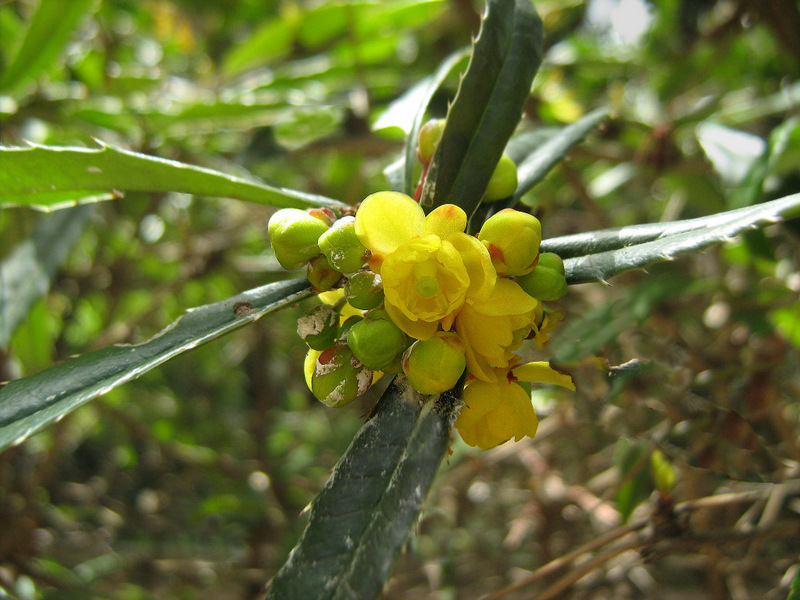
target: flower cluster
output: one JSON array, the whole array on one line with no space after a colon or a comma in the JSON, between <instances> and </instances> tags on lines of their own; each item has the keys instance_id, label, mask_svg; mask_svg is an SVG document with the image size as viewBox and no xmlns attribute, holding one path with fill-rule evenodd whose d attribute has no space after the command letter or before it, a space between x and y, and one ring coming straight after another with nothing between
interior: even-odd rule
<instances>
[{"instance_id":1,"label":"flower cluster","mask_svg":"<svg viewBox=\"0 0 800 600\"><path fill-rule=\"evenodd\" d=\"M543 362L521 363L516 353L526 339L543 346L561 317L542 303L560 298L566 291L563 264L555 254L540 254L541 225L533 215L510 209L501 210L486 220L475 237L465 233L468 217L460 207L446 204L426 214L414 199L398 192L379 192L364 199L354 216L339 217L327 209L277 211L269 222L269 235L278 261L288 269L308 264L308 277L324 303L298 322L298 334L310 345L305 365L306 381L316 398L330 406L343 406L365 392L382 373L404 372L413 388L423 394L438 395L456 386L466 371L464 405L455 425L466 443L484 448L536 434L537 421L529 394L518 382L553 384L575 390L571 378ZM421 143L421 160L430 160Z\"/></svg>"}]
</instances>

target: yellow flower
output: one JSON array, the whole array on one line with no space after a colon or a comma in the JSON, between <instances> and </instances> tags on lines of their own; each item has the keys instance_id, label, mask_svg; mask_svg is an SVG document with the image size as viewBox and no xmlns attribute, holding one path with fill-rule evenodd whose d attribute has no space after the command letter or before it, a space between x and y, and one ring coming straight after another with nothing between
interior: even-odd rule
<instances>
[{"instance_id":1,"label":"yellow flower","mask_svg":"<svg viewBox=\"0 0 800 600\"><path fill-rule=\"evenodd\" d=\"M470 373L478 379L488 382L495 382L499 378L493 368L506 368L514 357L513 350L518 348L533 326L539 302L523 291L517 282L502 278L497 280L491 294L483 298L473 299L466 303L456 318L455 327L465 344L467 362Z\"/></svg>"},{"instance_id":2,"label":"yellow flower","mask_svg":"<svg viewBox=\"0 0 800 600\"><path fill-rule=\"evenodd\" d=\"M465 388L463 398L464 404L455 425L466 444L484 449L490 449L513 438L517 442L526 436L534 438L538 425L538 419L533 408L529 394L515 380L554 384L574 390L574 384L569 376L558 372L545 362L534 362L525 364L499 373L494 383L476 380L469 381Z\"/></svg>"},{"instance_id":3,"label":"yellow flower","mask_svg":"<svg viewBox=\"0 0 800 600\"><path fill-rule=\"evenodd\" d=\"M457 314L467 299L483 299L491 293L496 277L488 251L480 242L464 233L467 221L465 211L454 205L442 205L426 216L420 206L410 197L396 192L380 192L370 196L363 201L356 215L356 234L363 245L372 251L370 267L381 275L385 296L384 305L392 320L406 333L412 337L423 340L430 339L441 326L446 331L450 329Z\"/></svg>"}]
</instances>

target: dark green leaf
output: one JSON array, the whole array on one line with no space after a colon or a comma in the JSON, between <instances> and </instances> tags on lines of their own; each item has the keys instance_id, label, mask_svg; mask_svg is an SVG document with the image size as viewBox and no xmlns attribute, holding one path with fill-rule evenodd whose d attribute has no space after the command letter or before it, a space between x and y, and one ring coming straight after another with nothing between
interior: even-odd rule
<instances>
[{"instance_id":1,"label":"dark green leaf","mask_svg":"<svg viewBox=\"0 0 800 600\"><path fill-rule=\"evenodd\" d=\"M591 232L542 241L541 251L553 252L565 258L566 275L569 283L582 283L592 281L604 281L612 276L629 269L640 268L655 262L672 259L681 254L701 249L713 244L725 242L745 231L780 221L800 213L800 194L795 194L777 200L701 218L669 223L650 224Z\"/></svg>"},{"instance_id":2,"label":"dark green leaf","mask_svg":"<svg viewBox=\"0 0 800 600\"><path fill-rule=\"evenodd\" d=\"M31 376L10 382L0 389L0 449L20 443L31 435L85 403L137 377L176 356L312 294L307 279L296 279L259 287L226 300L192 309L155 337L141 344L125 346L113 346L94 351L70 360Z\"/></svg>"},{"instance_id":3,"label":"dark green leaf","mask_svg":"<svg viewBox=\"0 0 800 600\"><path fill-rule=\"evenodd\" d=\"M597 109L574 123L563 128L545 142L518 164L518 186L514 196L514 201L519 201L523 194L540 182L550 170L564 158L571 148L580 142L594 129L607 118L609 112L605 109Z\"/></svg>"},{"instance_id":4,"label":"dark green leaf","mask_svg":"<svg viewBox=\"0 0 800 600\"><path fill-rule=\"evenodd\" d=\"M487 10L469 65L449 112L441 140L434 155L420 202L426 210L448 203L459 205L471 216L478 205L495 167L520 119L523 106L530 92L531 83L541 61L542 51L542 23L529 0L489 0Z\"/></svg>"},{"instance_id":5,"label":"dark green leaf","mask_svg":"<svg viewBox=\"0 0 800 600\"><path fill-rule=\"evenodd\" d=\"M389 107L373 125L375 130L395 126L402 128L406 135L404 156L388 168L386 174L390 181L399 181L397 190L412 196L415 190L415 183L412 178L413 167L416 160L416 150L419 132L424 122L425 114L432 97L452 72L461 65L467 54L466 49L451 55L442 63L434 74L422 80L394 102ZM400 172L399 177L393 172Z\"/></svg>"},{"instance_id":6,"label":"dark green leaf","mask_svg":"<svg viewBox=\"0 0 800 600\"><path fill-rule=\"evenodd\" d=\"M460 402L460 394L453 391L423 405L423 401L430 398L415 393L403 377L397 377L383 395L371 419L364 425L313 504L306 530L284 566L272 580L268 600L302 600L313 598L320 600L372 599L379 597L392 565L418 515L439 464L447 449L453 415Z\"/></svg>"},{"instance_id":7,"label":"dark green leaf","mask_svg":"<svg viewBox=\"0 0 800 600\"><path fill-rule=\"evenodd\" d=\"M0 265L0 350L5 348L15 329L25 318L34 302L48 291L51 279L64 262L69 252L77 240L92 210L92 206L79 206L45 216L40 221L29 238L20 243Z\"/></svg>"},{"instance_id":8,"label":"dark green leaf","mask_svg":"<svg viewBox=\"0 0 800 600\"><path fill-rule=\"evenodd\" d=\"M794 566L795 570L795 574L792 581L790 588L790 593L786 600L800 600L800 564Z\"/></svg>"},{"instance_id":9,"label":"dark green leaf","mask_svg":"<svg viewBox=\"0 0 800 600\"><path fill-rule=\"evenodd\" d=\"M57 61L70 41L76 28L84 17L88 16L94 10L95 0L40 0L38 5L32 16L19 47L13 57L0 74L0 91L12 92L35 78Z\"/></svg>"},{"instance_id":10,"label":"dark green leaf","mask_svg":"<svg viewBox=\"0 0 800 600\"><path fill-rule=\"evenodd\" d=\"M35 146L23 148L0 148L0 206L11 204L48 204L47 193L80 190L94 190L104 192L111 190L159 192L181 192L206 196L228 197L281 207L343 206L340 202L325 197L268 185L204 168L133 152L105 145L99 149ZM34 193L29 203L25 197Z\"/></svg>"}]
</instances>

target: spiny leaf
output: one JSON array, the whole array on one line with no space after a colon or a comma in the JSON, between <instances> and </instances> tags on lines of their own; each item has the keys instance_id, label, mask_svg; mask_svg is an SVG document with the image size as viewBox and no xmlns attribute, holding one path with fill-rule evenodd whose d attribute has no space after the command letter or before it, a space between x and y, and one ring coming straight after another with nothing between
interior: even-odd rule
<instances>
[{"instance_id":1,"label":"spiny leaf","mask_svg":"<svg viewBox=\"0 0 800 600\"><path fill-rule=\"evenodd\" d=\"M339 202L325 197L268 185L204 168L129 151L102 144L99 149L37 146L24 147L0 147L0 207L12 204L49 204L47 194L53 192L88 190L102 192L111 190L157 192L179 192L209 196L228 197L281 207L344 206ZM58 202L64 201L59 195Z\"/></svg>"},{"instance_id":2,"label":"spiny leaf","mask_svg":"<svg viewBox=\"0 0 800 600\"><path fill-rule=\"evenodd\" d=\"M642 225L577 234L543 241L541 247L542 252L553 252L565 258L566 280L571 284L605 280L625 270L640 268L655 262L672 259L681 254L701 249L717 243L729 241L740 233L800 214L800 194L796 194L761 204L705 217L677 222Z\"/></svg>"},{"instance_id":3,"label":"spiny leaf","mask_svg":"<svg viewBox=\"0 0 800 600\"><path fill-rule=\"evenodd\" d=\"M529 0L489 0L485 17L468 67L449 112L441 140L433 157L420 202L426 210L448 203L457 204L471 216L479 203L494 169L520 119L523 106L530 92L531 83L541 61L542 51L542 23Z\"/></svg>"},{"instance_id":4,"label":"spiny leaf","mask_svg":"<svg viewBox=\"0 0 800 600\"><path fill-rule=\"evenodd\" d=\"M16 246L9 256L0 265L0 349L5 348L15 329L25 318L34 302L48 291L51 279L64 262L69 252L77 240L92 210L92 206L79 206L43 217L29 237Z\"/></svg>"},{"instance_id":5,"label":"spiny leaf","mask_svg":"<svg viewBox=\"0 0 800 600\"><path fill-rule=\"evenodd\" d=\"M444 394L435 401L414 391L403 377L397 377L383 395L372 417L362 428L332 473L331 477L313 503L307 528L284 566L271 582L268 600L350 600L356 598L366 600L379 597L392 565L418 515L439 464L447 449L453 415L460 403L460 389Z\"/></svg>"},{"instance_id":6,"label":"spiny leaf","mask_svg":"<svg viewBox=\"0 0 800 600\"><path fill-rule=\"evenodd\" d=\"M304 278L270 284L253 289L226 300L192 309L155 337L141 344L103 348L72 359L28 377L12 381L0 389L0 450L23 441L32 434L62 417L83 404L137 377L180 354L251 322L267 314L311 295L310 285Z\"/></svg>"}]
</instances>

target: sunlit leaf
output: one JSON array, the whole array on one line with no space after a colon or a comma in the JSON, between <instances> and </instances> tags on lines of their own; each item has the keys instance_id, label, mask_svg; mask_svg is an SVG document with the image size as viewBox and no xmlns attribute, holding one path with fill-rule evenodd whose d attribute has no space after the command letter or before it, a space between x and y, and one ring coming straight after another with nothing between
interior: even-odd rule
<instances>
[{"instance_id":1,"label":"sunlit leaf","mask_svg":"<svg viewBox=\"0 0 800 600\"><path fill-rule=\"evenodd\" d=\"M37 77L60 58L82 20L92 12L98 3L94 0L40 0L32 16L16 53L0 72L0 92L12 92Z\"/></svg>"},{"instance_id":2,"label":"sunlit leaf","mask_svg":"<svg viewBox=\"0 0 800 600\"><path fill-rule=\"evenodd\" d=\"M81 405L145 373L172 358L312 294L307 279L297 279L271 284L253 289L226 300L192 309L155 337L141 344L109 347L87 353L28 377L12 381L0 389L0 449L20 443L37 431L59 419Z\"/></svg>"},{"instance_id":3,"label":"sunlit leaf","mask_svg":"<svg viewBox=\"0 0 800 600\"><path fill-rule=\"evenodd\" d=\"M17 326L23 321L34 302L48 291L53 276L62 265L71 249L77 240L92 210L92 206L78 206L67 210L57 212L43 217L30 236L15 247L9 256L0 263L0 349L4 349Z\"/></svg>"},{"instance_id":4,"label":"sunlit leaf","mask_svg":"<svg viewBox=\"0 0 800 600\"><path fill-rule=\"evenodd\" d=\"M452 392L443 395L435 402L415 392L403 377L398 377L385 392L372 416L362 428L312 505L307 528L285 564L272 581L267 598L271 600L334 600L378 598L396 557L414 524L435 474L448 446L453 412L459 403L459 394Z\"/></svg>"},{"instance_id":5,"label":"sunlit leaf","mask_svg":"<svg viewBox=\"0 0 800 600\"><path fill-rule=\"evenodd\" d=\"M26 204L26 195L33 194L29 203L48 204L46 193L74 190L171 192L179 192L209 196L228 197L281 207L342 206L340 202L325 197L272 186L205 168L133 152L105 145L98 149L38 146L24 147L0 147L0 204Z\"/></svg>"}]
</instances>

